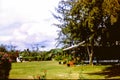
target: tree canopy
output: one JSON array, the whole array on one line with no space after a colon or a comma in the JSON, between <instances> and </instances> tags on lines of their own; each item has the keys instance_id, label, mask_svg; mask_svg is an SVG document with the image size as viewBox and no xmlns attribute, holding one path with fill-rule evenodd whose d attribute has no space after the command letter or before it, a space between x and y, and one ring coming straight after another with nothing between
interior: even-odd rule
<instances>
[{"instance_id":1,"label":"tree canopy","mask_svg":"<svg viewBox=\"0 0 120 80\"><path fill-rule=\"evenodd\" d=\"M120 27L119 23L120 17L120 0L61 0L59 3L58 8L57 6L56 10L58 14L53 16L61 22L60 24L56 24L61 30L59 33L58 41L68 47L69 46L74 45L72 44L77 44L82 41L85 40L91 45L91 48L89 52L89 56L91 56L91 62L92 62L93 48L95 45L100 46L108 46L115 45L116 40L117 41L120 41L120 38L116 36L120 34Z\"/></svg>"}]
</instances>

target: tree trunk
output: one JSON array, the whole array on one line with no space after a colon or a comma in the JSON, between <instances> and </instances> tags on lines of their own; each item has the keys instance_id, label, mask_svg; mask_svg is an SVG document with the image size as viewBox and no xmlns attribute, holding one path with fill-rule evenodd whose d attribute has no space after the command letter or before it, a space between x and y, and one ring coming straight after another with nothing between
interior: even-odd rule
<instances>
[{"instance_id":1,"label":"tree trunk","mask_svg":"<svg viewBox=\"0 0 120 80\"><path fill-rule=\"evenodd\" d=\"M89 64L92 65L93 65L93 56L94 50L93 52L93 47L91 45L91 53L89 55L89 62L90 60Z\"/></svg>"},{"instance_id":2,"label":"tree trunk","mask_svg":"<svg viewBox=\"0 0 120 80\"><path fill-rule=\"evenodd\" d=\"M89 46L87 46L87 50L89 57L89 64L92 65L93 65L93 49L91 48L90 50Z\"/></svg>"},{"instance_id":3,"label":"tree trunk","mask_svg":"<svg viewBox=\"0 0 120 80\"><path fill-rule=\"evenodd\" d=\"M90 49L87 42L87 50L89 57L89 64L92 65L93 65L93 60L94 48L94 41L92 41L91 44Z\"/></svg>"}]
</instances>

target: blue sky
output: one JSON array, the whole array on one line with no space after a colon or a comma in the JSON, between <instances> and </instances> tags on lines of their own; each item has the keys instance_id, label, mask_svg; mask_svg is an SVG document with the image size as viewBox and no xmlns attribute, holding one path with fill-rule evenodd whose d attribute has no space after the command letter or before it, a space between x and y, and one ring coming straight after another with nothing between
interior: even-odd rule
<instances>
[{"instance_id":1,"label":"blue sky","mask_svg":"<svg viewBox=\"0 0 120 80\"><path fill-rule=\"evenodd\" d=\"M31 44L33 46L35 44L39 44L39 46L46 46L44 50L49 50L53 48L55 48L55 42L56 44L55 38L57 38L57 32L58 28L52 25L53 23L57 23L57 20L54 19L51 13L51 12L55 12L55 7L57 7L58 3L61 0L0 0L0 43L3 44L10 44L15 45L18 47L15 49L22 50L27 48L31 48Z\"/></svg>"}]
</instances>

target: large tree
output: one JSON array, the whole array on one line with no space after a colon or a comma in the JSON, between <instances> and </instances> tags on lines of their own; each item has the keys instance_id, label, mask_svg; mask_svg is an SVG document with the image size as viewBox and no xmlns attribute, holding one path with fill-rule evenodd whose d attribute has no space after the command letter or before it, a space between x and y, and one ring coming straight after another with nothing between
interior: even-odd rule
<instances>
[{"instance_id":1,"label":"large tree","mask_svg":"<svg viewBox=\"0 0 120 80\"><path fill-rule=\"evenodd\" d=\"M59 40L65 44L71 44L69 45L75 44L84 40L87 40L87 49L89 56L90 64L92 64L92 60L94 52L94 46L96 45L107 46L109 43L109 45L117 40L115 40L115 37L110 37L119 33L119 31L115 33L112 33L116 30L115 29L120 27L119 24L118 20L120 20L120 0L66 0L62 0L59 4L57 9L56 9L59 14L61 15L55 16L57 15L53 15L62 23L57 25L60 29L61 28L60 34L58 40ZM111 42L110 38L114 38L113 39ZM67 42L69 41L70 43Z\"/></svg>"}]
</instances>

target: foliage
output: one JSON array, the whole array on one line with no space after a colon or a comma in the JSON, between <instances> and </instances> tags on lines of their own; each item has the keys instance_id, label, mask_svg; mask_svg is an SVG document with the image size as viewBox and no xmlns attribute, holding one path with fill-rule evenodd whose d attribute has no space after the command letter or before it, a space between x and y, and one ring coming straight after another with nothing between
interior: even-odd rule
<instances>
[{"instance_id":1,"label":"foliage","mask_svg":"<svg viewBox=\"0 0 120 80\"><path fill-rule=\"evenodd\" d=\"M24 57L23 58L23 60L28 61L42 61L51 60L52 59L52 55L50 51L40 51L42 52L34 51L24 50L24 51L20 53L20 56Z\"/></svg>"},{"instance_id":2,"label":"foliage","mask_svg":"<svg viewBox=\"0 0 120 80\"><path fill-rule=\"evenodd\" d=\"M59 43L63 43L65 48L66 47L67 47L82 41L85 40L87 44L86 46L90 45L92 47L90 48L87 47L88 55L89 53L90 64L92 64L92 58L94 53L94 49L93 51L95 45L100 46L108 46L115 45L116 40L117 41L120 41L120 39L112 36L120 33L117 29L120 29L119 23L120 17L120 1L118 0L61 0L58 6L58 8L56 8L57 13L59 14L53 16L60 21L60 24L56 24L56 26L60 28L61 30L59 34L59 35L58 39ZM112 37L112 41L111 39Z\"/></svg>"},{"instance_id":3,"label":"foliage","mask_svg":"<svg viewBox=\"0 0 120 80\"><path fill-rule=\"evenodd\" d=\"M56 55L55 58L55 60L59 61L63 60L62 55Z\"/></svg>"},{"instance_id":4,"label":"foliage","mask_svg":"<svg viewBox=\"0 0 120 80\"><path fill-rule=\"evenodd\" d=\"M11 61L10 57L7 53L1 52L0 53L0 79L8 79L9 73L11 69Z\"/></svg>"},{"instance_id":5,"label":"foliage","mask_svg":"<svg viewBox=\"0 0 120 80\"><path fill-rule=\"evenodd\" d=\"M7 51L6 47L2 44L0 46L0 51L3 52L7 52Z\"/></svg>"}]
</instances>

